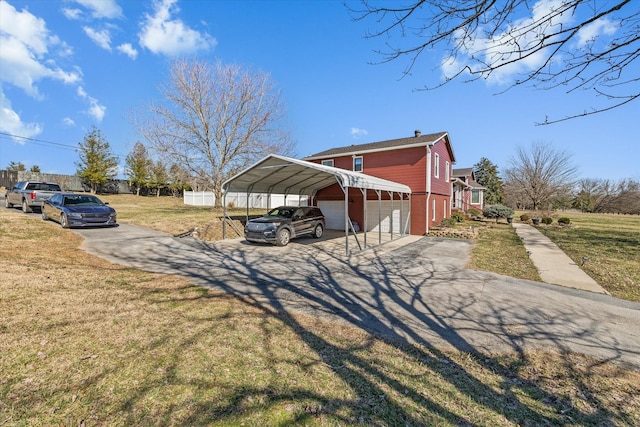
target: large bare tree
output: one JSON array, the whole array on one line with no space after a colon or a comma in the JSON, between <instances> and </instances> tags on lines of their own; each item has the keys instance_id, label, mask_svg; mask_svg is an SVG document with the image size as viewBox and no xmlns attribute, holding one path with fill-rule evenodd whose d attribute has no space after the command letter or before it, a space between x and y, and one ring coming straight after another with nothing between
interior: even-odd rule
<instances>
[{"instance_id":1,"label":"large bare tree","mask_svg":"<svg viewBox=\"0 0 640 427\"><path fill-rule=\"evenodd\" d=\"M516 148L516 153L509 161L509 166L505 172L505 189L506 197L511 203L516 202L518 208L537 209L549 209L555 197L571 191L576 181L577 169L572 162L570 154L563 150L555 149L552 145L541 142L533 142L529 148L520 146Z\"/></svg>"},{"instance_id":2,"label":"large bare tree","mask_svg":"<svg viewBox=\"0 0 640 427\"><path fill-rule=\"evenodd\" d=\"M447 54L433 67L443 69L444 78L438 84L426 85L425 89L435 88L461 77L466 80L489 79L500 79L515 70L520 77L511 80L510 87L527 84L544 89L559 87L570 92L588 88L604 99L605 103L556 119L544 119L543 124L589 115L618 107L640 98L640 77L632 65L640 55L640 3L636 0L611 0L607 1L585 0L410 0L399 2L391 0L362 0L362 8L351 8L356 20L372 20L376 27L367 37L385 39L386 48L376 50L384 63L406 57L405 75L412 73L420 58L435 48L442 48Z\"/></svg>"},{"instance_id":3,"label":"large bare tree","mask_svg":"<svg viewBox=\"0 0 640 427\"><path fill-rule=\"evenodd\" d=\"M280 96L268 74L261 72L253 72L238 65L232 65L216 62L212 64L206 61L181 59L171 63L169 79L161 88L163 102L150 104L142 115L135 117L135 125L139 132L169 166L175 164L188 171L194 182L192 187L215 192L216 207L220 207L222 200L222 183L261 157L271 153L292 154L293 145L283 124L284 110Z\"/></svg>"}]
</instances>

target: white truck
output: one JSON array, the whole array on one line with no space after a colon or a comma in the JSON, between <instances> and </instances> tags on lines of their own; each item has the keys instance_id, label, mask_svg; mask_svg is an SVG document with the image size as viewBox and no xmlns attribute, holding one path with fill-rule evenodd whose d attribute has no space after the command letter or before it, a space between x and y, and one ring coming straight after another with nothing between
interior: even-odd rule
<instances>
[{"instance_id":1,"label":"white truck","mask_svg":"<svg viewBox=\"0 0 640 427\"><path fill-rule=\"evenodd\" d=\"M34 208L41 209L43 202L57 192L61 192L62 190L59 184L47 182L25 181L19 181L9 190L5 193L5 208L12 208L15 204L22 207L23 212L28 213L32 212Z\"/></svg>"}]
</instances>

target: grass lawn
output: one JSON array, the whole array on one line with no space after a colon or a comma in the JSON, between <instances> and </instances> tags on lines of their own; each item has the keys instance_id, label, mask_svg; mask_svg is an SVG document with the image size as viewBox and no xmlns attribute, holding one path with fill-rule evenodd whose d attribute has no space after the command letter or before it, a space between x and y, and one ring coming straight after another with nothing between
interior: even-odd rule
<instances>
[{"instance_id":1,"label":"grass lawn","mask_svg":"<svg viewBox=\"0 0 640 427\"><path fill-rule=\"evenodd\" d=\"M321 426L352 425L524 426L551 425L640 425L640 373L577 355L540 351L512 354L472 355L464 352L412 345L400 346L380 340L362 330L301 315L288 316L263 309L254 301L236 299L195 286L180 277L154 274L114 265L78 249L82 239L70 231L13 210L0 209L0 259L4 268L0 279L0 426L100 425L107 426L155 425L298 425ZM152 219L175 234L216 216L209 208L192 209L168 204L166 217ZM141 221L148 200L134 201L135 209L127 212L128 197L113 196L111 203L120 213L120 221Z\"/></svg>"}]
</instances>

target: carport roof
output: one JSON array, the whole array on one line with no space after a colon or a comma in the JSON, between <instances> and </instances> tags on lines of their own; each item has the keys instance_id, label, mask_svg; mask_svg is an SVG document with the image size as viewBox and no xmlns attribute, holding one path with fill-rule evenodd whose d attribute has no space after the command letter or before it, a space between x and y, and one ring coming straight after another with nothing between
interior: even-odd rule
<instances>
[{"instance_id":1,"label":"carport roof","mask_svg":"<svg viewBox=\"0 0 640 427\"><path fill-rule=\"evenodd\" d=\"M235 176L223 183L223 191L229 192L267 193L284 194L313 195L319 190L338 182L344 187L350 187L394 192L410 194L412 190L408 186L361 173L277 155L271 154Z\"/></svg>"}]
</instances>

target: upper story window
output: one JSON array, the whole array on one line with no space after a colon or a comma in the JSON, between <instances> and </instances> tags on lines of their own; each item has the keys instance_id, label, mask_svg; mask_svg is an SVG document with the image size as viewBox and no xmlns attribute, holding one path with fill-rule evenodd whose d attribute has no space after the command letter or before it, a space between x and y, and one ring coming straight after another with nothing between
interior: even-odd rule
<instances>
[{"instance_id":1,"label":"upper story window","mask_svg":"<svg viewBox=\"0 0 640 427\"><path fill-rule=\"evenodd\" d=\"M321 164L327 166L333 167L334 165L334 161L333 159L330 159L326 160L322 160Z\"/></svg>"},{"instance_id":2,"label":"upper story window","mask_svg":"<svg viewBox=\"0 0 640 427\"><path fill-rule=\"evenodd\" d=\"M363 160L362 156L354 156L353 159L353 171L360 172L364 171L363 170Z\"/></svg>"},{"instance_id":3,"label":"upper story window","mask_svg":"<svg viewBox=\"0 0 640 427\"><path fill-rule=\"evenodd\" d=\"M438 153L435 153L434 160L434 177L438 178L440 174L439 172L440 166L440 157Z\"/></svg>"},{"instance_id":4,"label":"upper story window","mask_svg":"<svg viewBox=\"0 0 640 427\"><path fill-rule=\"evenodd\" d=\"M449 182L450 180L450 165L449 161L446 161L445 164L446 169L445 172L445 178L446 182Z\"/></svg>"}]
</instances>

